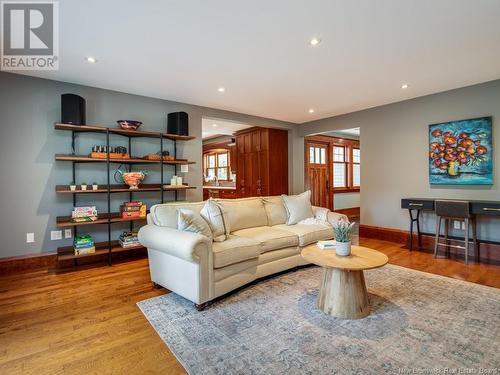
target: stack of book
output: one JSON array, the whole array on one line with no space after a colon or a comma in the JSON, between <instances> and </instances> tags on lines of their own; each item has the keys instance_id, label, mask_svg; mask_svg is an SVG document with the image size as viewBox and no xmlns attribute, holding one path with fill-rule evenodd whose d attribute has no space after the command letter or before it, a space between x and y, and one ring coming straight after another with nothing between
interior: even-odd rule
<instances>
[{"instance_id":1,"label":"stack of book","mask_svg":"<svg viewBox=\"0 0 500 375\"><path fill-rule=\"evenodd\" d=\"M120 209L121 217L125 219L130 218L145 218L146 216L146 205L142 203L144 202L138 201L135 201L131 202L124 202L120 207Z\"/></svg>"},{"instance_id":2,"label":"stack of book","mask_svg":"<svg viewBox=\"0 0 500 375\"><path fill-rule=\"evenodd\" d=\"M73 248L74 246L74 253L75 255L79 255L90 254L95 253L95 247L93 238L89 235L88 234L84 235L81 235L75 236L74 241Z\"/></svg>"},{"instance_id":3,"label":"stack of book","mask_svg":"<svg viewBox=\"0 0 500 375\"><path fill-rule=\"evenodd\" d=\"M329 240L325 241L318 241L317 245L320 249L324 250L328 250L335 249L336 243L336 241L334 240Z\"/></svg>"},{"instance_id":4,"label":"stack of book","mask_svg":"<svg viewBox=\"0 0 500 375\"><path fill-rule=\"evenodd\" d=\"M140 245L140 244L138 240L138 233L135 229L134 231L125 231L120 235L119 240L120 245L124 248L133 247Z\"/></svg>"},{"instance_id":5,"label":"stack of book","mask_svg":"<svg viewBox=\"0 0 500 375\"><path fill-rule=\"evenodd\" d=\"M72 217L71 221L76 223L81 222L86 222L93 221L97 220L98 216L96 206L87 206L83 207L74 207L71 217Z\"/></svg>"}]
</instances>

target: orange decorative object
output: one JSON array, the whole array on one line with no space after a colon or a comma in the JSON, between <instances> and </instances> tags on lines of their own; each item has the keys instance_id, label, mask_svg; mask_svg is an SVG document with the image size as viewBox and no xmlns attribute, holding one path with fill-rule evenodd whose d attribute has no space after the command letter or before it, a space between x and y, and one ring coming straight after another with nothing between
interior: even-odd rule
<instances>
[{"instance_id":1,"label":"orange decorative object","mask_svg":"<svg viewBox=\"0 0 500 375\"><path fill-rule=\"evenodd\" d=\"M120 170L118 170L118 172L121 176L125 184L129 185L129 186L131 190L138 189L139 184L142 182L145 177L146 177L147 173L146 171L132 172L124 172Z\"/></svg>"}]
</instances>

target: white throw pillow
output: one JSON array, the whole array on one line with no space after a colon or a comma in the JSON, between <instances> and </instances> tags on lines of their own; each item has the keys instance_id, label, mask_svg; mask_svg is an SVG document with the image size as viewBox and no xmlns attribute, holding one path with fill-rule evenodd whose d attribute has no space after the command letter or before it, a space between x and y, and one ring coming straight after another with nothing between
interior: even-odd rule
<instances>
[{"instance_id":1,"label":"white throw pillow","mask_svg":"<svg viewBox=\"0 0 500 375\"><path fill-rule=\"evenodd\" d=\"M310 199L311 197L311 191L309 190L301 194L293 196L282 195L283 202L287 213L287 225L293 225L303 220L314 217L314 216Z\"/></svg>"},{"instance_id":2,"label":"white throw pillow","mask_svg":"<svg viewBox=\"0 0 500 375\"><path fill-rule=\"evenodd\" d=\"M186 209L178 209L178 229L183 231L187 231L201 234L211 239L212 241L212 233L211 229L209 225L203 218L200 214L192 210Z\"/></svg>"},{"instance_id":3,"label":"white throw pillow","mask_svg":"<svg viewBox=\"0 0 500 375\"><path fill-rule=\"evenodd\" d=\"M229 223L224 208L211 198L207 200L205 205L200 212L201 216L207 221L209 225L213 235L213 240L216 242L221 242L225 241L230 232Z\"/></svg>"}]
</instances>

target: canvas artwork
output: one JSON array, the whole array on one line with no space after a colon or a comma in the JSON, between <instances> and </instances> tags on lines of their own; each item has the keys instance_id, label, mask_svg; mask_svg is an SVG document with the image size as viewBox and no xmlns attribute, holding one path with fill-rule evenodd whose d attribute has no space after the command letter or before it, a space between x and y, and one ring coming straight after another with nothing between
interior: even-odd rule
<instances>
[{"instance_id":1,"label":"canvas artwork","mask_svg":"<svg viewBox=\"0 0 500 375\"><path fill-rule=\"evenodd\" d=\"M463 184L470 185L474 184L483 185L493 184L493 159L492 136L492 121L491 117L478 118L429 125L429 174L430 184Z\"/></svg>"}]
</instances>

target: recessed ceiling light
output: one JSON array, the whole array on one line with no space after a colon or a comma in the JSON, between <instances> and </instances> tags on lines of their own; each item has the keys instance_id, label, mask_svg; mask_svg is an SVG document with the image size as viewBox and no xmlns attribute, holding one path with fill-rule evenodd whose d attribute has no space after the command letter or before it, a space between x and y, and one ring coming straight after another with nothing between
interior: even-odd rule
<instances>
[{"instance_id":1,"label":"recessed ceiling light","mask_svg":"<svg viewBox=\"0 0 500 375\"><path fill-rule=\"evenodd\" d=\"M314 109L312 109L312 108L307 111L311 114L315 112Z\"/></svg>"},{"instance_id":2,"label":"recessed ceiling light","mask_svg":"<svg viewBox=\"0 0 500 375\"><path fill-rule=\"evenodd\" d=\"M403 89L407 89L409 86L409 85L405 83L406 84L402 84L401 88Z\"/></svg>"},{"instance_id":3,"label":"recessed ceiling light","mask_svg":"<svg viewBox=\"0 0 500 375\"><path fill-rule=\"evenodd\" d=\"M89 56L90 57L86 57L86 61L90 63L92 63L92 64L97 62L97 59L93 57Z\"/></svg>"},{"instance_id":4,"label":"recessed ceiling light","mask_svg":"<svg viewBox=\"0 0 500 375\"><path fill-rule=\"evenodd\" d=\"M218 90L218 92L222 92L221 93L225 92L225 88L223 87L219 87Z\"/></svg>"},{"instance_id":5,"label":"recessed ceiling light","mask_svg":"<svg viewBox=\"0 0 500 375\"><path fill-rule=\"evenodd\" d=\"M317 38L314 38L310 39L309 43L311 46L315 46L321 43L321 39Z\"/></svg>"},{"instance_id":6,"label":"recessed ceiling light","mask_svg":"<svg viewBox=\"0 0 500 375\"><path fill-rule=\"evenodd\" d=\"M217 127L217 124L215 123L212 124L213 127Z\"/></svg>"}]
</instances>

